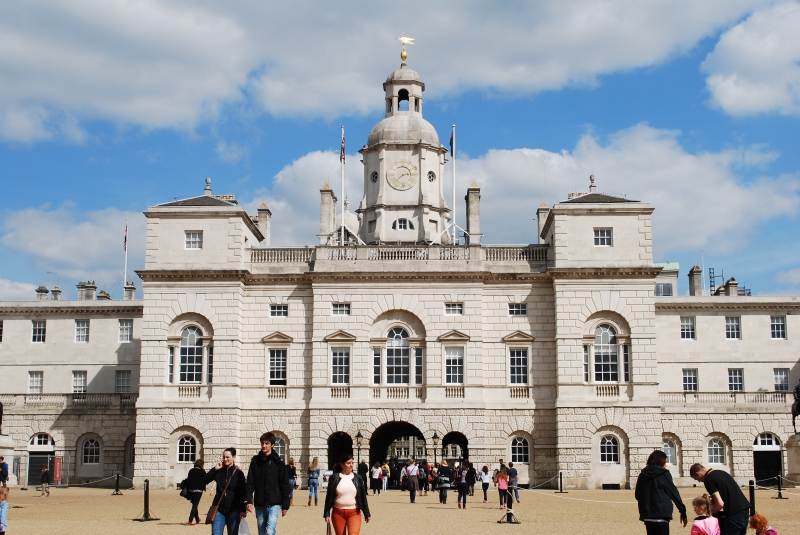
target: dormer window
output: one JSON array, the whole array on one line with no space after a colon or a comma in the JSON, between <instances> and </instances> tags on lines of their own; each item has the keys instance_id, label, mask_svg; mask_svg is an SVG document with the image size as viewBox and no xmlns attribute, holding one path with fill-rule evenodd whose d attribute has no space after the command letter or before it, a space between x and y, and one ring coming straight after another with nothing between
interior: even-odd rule
<instances>
[{"instance_id":1,"label":"dormer window","mask_svg":"<svg viewBox=\"0 0 800 535\"><path fill-rule=\"evenodd\" d=\"M401 218L392 223L392 230L409 230L407 229L413 230L414 228L413 222L408 220L404 218Z\"/></svg>"}]
</instances>

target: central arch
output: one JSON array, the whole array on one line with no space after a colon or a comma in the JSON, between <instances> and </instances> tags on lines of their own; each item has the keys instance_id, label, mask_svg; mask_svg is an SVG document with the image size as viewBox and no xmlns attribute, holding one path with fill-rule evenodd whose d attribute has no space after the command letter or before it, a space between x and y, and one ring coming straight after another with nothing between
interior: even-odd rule
<instances>
[{"instance_id":1,"label":"central arch","mask_svg":"<svg viewBox=\"0 0 800 535\"><path fill-rule=\"evenodd\" d=\"M339 462L342 455L347 454L353 454L353 441L351 436L344 432L334 432L328 439L328 469L333 470L335 465Z\"/></svg>"},{"instance_id":2,"label":"central arch","mask_svg":"<svg viewBox=\"0 0 800 535\"><path fill-rule=\"evenodd\" d=\"M448 433L442 438L441 449L441 458L450 460L448 462L459 461L468 461L469 457L468 438L462 433L453 431ZM459 450L455 450L457 451L455 458L451 455L452 451L448 447L453 444L458 446Z\"/></svg>"}]
</instances>

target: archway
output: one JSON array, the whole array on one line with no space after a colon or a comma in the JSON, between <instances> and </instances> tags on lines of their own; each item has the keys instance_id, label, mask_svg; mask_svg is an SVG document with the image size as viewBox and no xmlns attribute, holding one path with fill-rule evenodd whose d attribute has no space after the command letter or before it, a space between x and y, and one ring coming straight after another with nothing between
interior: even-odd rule
<instances>
[{"instance_id":1,"label":"archway","mask_svg":"<svg viewBox=\"0 0 800 535\"><path fill-rule=\"evenodd\" d=\"M769 432L758 434L753 443L753 455L754 477L757 484L763 486L770 486L777 485L777 478L782 475L782 448L780 440L777 435Z\"/></svg>"},{"instance_id":2,"label":"archway","mask_svg":"<svg viewBox=\"0 0 800 535\"><path fill-rule=\"evenodd\" d=\"M344 432L335 432L328 438L328 469L333 470L335 464L339 462L341 456L345 454L353 454L353 441L351 436Z\"/></svg>"},{"instance_id":3,"label":"archway","mask_svg":"<svg viewBox=\"0 0 800 535\"><path fill-rule=\"evenodd\" d=\"M370 466L377 461L388 461L390 468L389 486L396 486L401 464L412 458L420 462L427 458L427 450L423 434L416 426L404 421L392 421L383 424L373 431L369 445L369 460Z\"/></svg>"},{"instance_id":4,"label":"archway","mask_svg":"<svg viewBox=\"0 0 800 535\"><path fill-rule=\"evenodd\" d=\"M442 439L441 448L441 459L447 459L449 463L456 461L467 461L469 457L468 441L465 435L459 432L454 431L446 434ZM455 449L450 447L453 445L458 447Z\"/></svg>"}]
</instances>

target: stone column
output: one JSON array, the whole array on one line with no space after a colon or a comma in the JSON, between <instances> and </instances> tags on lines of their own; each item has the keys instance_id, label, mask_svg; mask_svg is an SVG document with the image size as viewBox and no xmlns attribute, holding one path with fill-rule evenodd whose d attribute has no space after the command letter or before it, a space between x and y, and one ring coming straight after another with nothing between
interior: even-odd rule
<instances>
[{"instance_id":1,"label":"stone column","mask_svg":"<svg viewBox=\"0 0 800 535\"><path fill-rule=\"evenodd\" d=\"M480 245L482 236L480 225L480 189L474 181L467 191L466 201L467 237L467 243L470 245Z\"/></svg>"},{"instance_id":2,"label":"stone column","mask_svg":"<svg viewBox=\"0 0 800 535\"><path fill-rule=\"evenodd\" d=\"M549 213L549 210L544 202L542 202L536 213L537 214L538 230L538 238L537 242L540 244L545 244L544 239L541 235L546 221Z\"/></svg>"},{"instance_id":3,"label":"stone column","mask_svg":"<svg viewBox=\"0 0 800 535\"><path fill-rule=\"evenodd\" d=\"M258 227L265 239L260 244L267 247L271 245L270 244L271 212L265 203L262 203L257 212L258 218Z\"/></svg>"},{"instance_id":4,"label":"stone column","mask_svg":"<svg viewBox=\"0 0 800 535\"><path fill-rule=\"evenodd\" d=\"M332 234L335 220L335 208L337 200L328 184L325 184L320 191L321 196L320 217L320 233L317 235L320 241L320 245L326 245L331 234Z\"/></svg>"},{"instance_id":5,"label":"stone column","mask_svg":"<svg viewBox=\"0 0 800 535\"><path fill-rule=\"evenodd\" d=\"M793 434L785 443L787 463L786 470L786 479L797 482L800 481L800 434Z\"/></svg>"},{"instance_id":6,"label":"stone column","mask_svg":"<svg viewBox=\"0 0 800 535\"><path fill-rule=\"evenodd\" d=\"M690 270L688 275L689 279L689 296L702 296L702 276L703 274L701 268L695 264Z\"/></svg>"}]
</instances>

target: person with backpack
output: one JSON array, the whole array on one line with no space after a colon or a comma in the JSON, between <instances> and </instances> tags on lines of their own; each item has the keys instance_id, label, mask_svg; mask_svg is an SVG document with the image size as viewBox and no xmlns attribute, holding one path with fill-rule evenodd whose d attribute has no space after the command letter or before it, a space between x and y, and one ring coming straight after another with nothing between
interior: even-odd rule
<instances>
[{"instance_id":1,"label":"person with backpack","mask_svg":"<svg viewBox=\"0 0 800 535\"><path fill-rule=\"evenodd\" d=\"M419 470L418 474L420 494L422 496L427 496L428 485L429 467L425 464L419 464L418 466Z\"/></svg>"},{"instance_id":2,"label":"person with backpack","mask_svg":"<svg viewBox=\"0 0 800 535\"><path fill-rule=\"evenodd\" d=\"M446 505L447 497L447 492L450 487L452 474L451 470L446 460L443 459L438 469L438 483L440 503Z\"/></svg>"},{"instance_id":3,"label":"person with backpack","mask_svg":"<svg viewBox=\"0 0 800 535\"><path fill-rule=\"evenodd\" d=\"M465 476L468 487L468 496L474 496L474 487L476 483L477 473L472 463L467 463L467 468Z\"/></svg>"},{"instance_id":4,"label":"person with backpack","mask_svg":"<svg viewBox=\"0 0 800 535\"><path fill-rule=\"evenodd\" d=\"M188 525L200 524L200 519L198 509L199 504L206 486L205 478L206 473L203 467L205 462L201 459L197 459L194 464L193 468L189 471L186 479L181 484L181 488L186 490L186 499L190 501L192 505L188 522Z\"/></svg>"},{"instance_id":5,"label":"person with backpack","mask_svg":"<svg viewBox=\"0 0 800 535\"><path fill-rule=\"evenodd\" d=\"M635 491L635 498L638 503L639 517L644 523L648 535L669 535L669 523L672 519L674 502L680 514L680 521L685 528L687 524L687 512L680 495L673 482L671 474L666 467L667 457L663 451L655 450L650 454L645 467L641 472L637 480Z\"/></svg>"},{"instance_id":6,"label":"person with backpack","mask_svg":"<svg viewBox=\"0 0 800 535\"><path fill-rule=\"evenodd\" d=\"M454 467L453 478L458 490L458 509L466 509L466 505L468 490L468 485L466 480L467 466L462 462L461 466Z\"/></svg>"}]
</instances>

